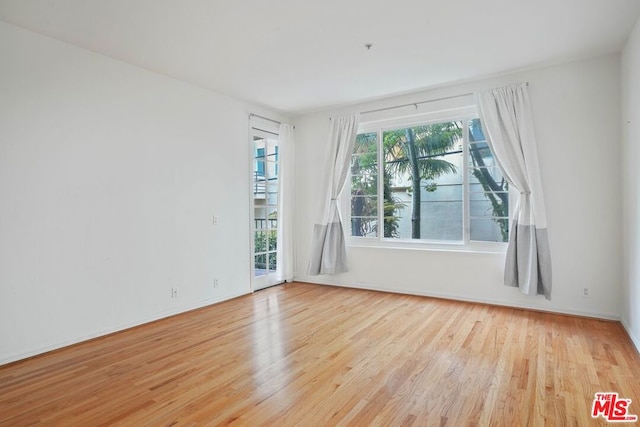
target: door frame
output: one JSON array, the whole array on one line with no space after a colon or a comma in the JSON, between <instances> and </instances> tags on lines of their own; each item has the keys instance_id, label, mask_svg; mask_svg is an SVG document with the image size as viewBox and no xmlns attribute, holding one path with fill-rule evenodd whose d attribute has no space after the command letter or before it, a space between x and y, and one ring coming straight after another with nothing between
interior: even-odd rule
<instances>
[{"instance_id":1,"label":"door frame","mask_svg":"<svg viewBox=\"0 0 640 427\"><path fill-rule=\"evenodd\" d=\"M268 249L268 240L265 254L266 274L256 276L255 259L255 239L256 231L263 230L256 227L256 207L265 209L267 225L264 230L268 232L272 230L268 219L269 209L274 207L274 205L269 205L268 198L269 165L268 158L269 154L267 145L265 148L264 156L265 192L265 200L266 202L264 206L256 206L256 165L257 159L256 155L255 138L257 136L266 139L275 140L278 148L278 139L277 126L274 130L272 126L263 126L261 122L259 128L257 124L250 124L249 134L250 154L250 254L250 278L252 292L279 284L281 281L276 279L277 263L276 270L269 270L269 262L270 252ZM279 189L277 186L277 190L276 213L279 206ZM279 170L279 158L276 158L275 164ZM277 223L275 228L277 240L277 230L280 224Z\"/></svg>"}]
</instances>

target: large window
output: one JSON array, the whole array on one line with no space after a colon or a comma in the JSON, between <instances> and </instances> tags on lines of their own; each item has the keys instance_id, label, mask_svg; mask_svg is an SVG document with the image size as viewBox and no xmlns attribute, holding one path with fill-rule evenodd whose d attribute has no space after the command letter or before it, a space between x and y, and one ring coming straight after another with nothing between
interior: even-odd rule
<instances>
[{"instance_id":1,"label":"large window","mask_svg":"<svg viewBox=\"0 0 640 427\"><path fill-rule=\"evenodd\" d=\"M486 140L478 118L468 117L406 125L378 127L366 126L357 136L351 163L351 235L359 239L393 241L416 241L448 243L506 242L508 238L509 195L507 183L501 175Z\"/></svg>"}]
</instances>

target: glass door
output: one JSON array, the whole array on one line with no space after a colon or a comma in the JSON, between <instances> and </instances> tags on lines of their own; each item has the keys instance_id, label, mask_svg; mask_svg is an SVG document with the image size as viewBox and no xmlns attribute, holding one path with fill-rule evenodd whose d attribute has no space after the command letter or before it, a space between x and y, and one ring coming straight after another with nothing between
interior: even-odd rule
<instances>
[{"instance_id":1,"label":"glass door","mask_svg":"<svg viewBox=\"0 0 640 427\"><path fill-rule=\"evenodd\" d=\"M273 133L258 129L252 127L252 151L253 161L252 184L252 260L252 283L253 291L280 283L276 278L277 257L278 201L278 135Z\"/></svg>"}]
</instances>

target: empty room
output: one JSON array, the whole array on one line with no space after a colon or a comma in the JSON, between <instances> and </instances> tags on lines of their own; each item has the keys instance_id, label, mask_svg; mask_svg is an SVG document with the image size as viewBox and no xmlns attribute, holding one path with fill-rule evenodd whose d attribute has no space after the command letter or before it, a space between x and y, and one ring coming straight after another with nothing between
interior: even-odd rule
<instances>
[{"instance_id":1,"label":"empty room","mask_svg":"<svg viewBox=\"0 0 640 427\"><path fill-rule=\"evenodd\" d=\"M640 423L640 137L640 2L636 0L505 1L433 0L258 1L254 0L0 0L0 426L211 426L215 425L278 426L579 426Z\"/></svg>"}]
</instances>

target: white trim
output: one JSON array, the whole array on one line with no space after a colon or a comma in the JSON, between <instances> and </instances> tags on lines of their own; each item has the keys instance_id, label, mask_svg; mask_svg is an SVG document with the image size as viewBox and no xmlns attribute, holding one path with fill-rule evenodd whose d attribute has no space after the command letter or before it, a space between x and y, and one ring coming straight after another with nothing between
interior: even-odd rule
<instances>
[{"instance_id":1,"label":"white trim","mask_svg":"<svg viewBox=\"0 0 640 427\"><path fill-rule=\"evenodd\" d=\"M249 124L251 128L268 132L278 134L279 130L279 122L269 119L256 115L249 116Z\"/></svg>"},{"instance_id":2,"label":"white trim","mask_svg":"<svg viewBox=\"0 0 640 427\"><path fill-rule=\"evenodd\" d=\"M268 193L269 163L273 163L277 169L280 163L278 158L272 162L269 161L269 153L267 140L276 140L276 147L279 147L279 126L274 124L270 119L266 119L253 115L250 120L261 120L269 125L263 127L275 126L275 131L256 128L250 123L249 133L250 157L250 187L249 191L250 203L250 283L250 287L253 292L281 283L276 278L276 271L259 276L255 276L255 235L256 231L255 222L255 209L256 211L254 188L256 154L256 150L254 137L262 138L265 142L264 153L264 172L267 179L265 182L265 202L264 209L266 209L267 217L267 232L270 231L268 217L269 209L274 207L268 203ZM268 245L265 249L266 253L265 259L268 267L269 263L269 252Z\"/></svg>"},{"instance_id":3,"label":"white trim","mask_svg":"<svg viewBox=\"0 0 640 427\"><path fill-rule=\"evenodd\" d=\"M192 306L183 307L162 311L132 322L123 323L114 327L105 329L69 340L60 341L54 344L41 347L22 353L16 353L3 356L0 360L0 366L56 350L96 338L115 333L124 331L128 329L180 314L212 305L245 295L253 293L250 291L236 293L221 297L206 299Z\"/></svg>"},{"instance_id":4,"label":"white trim","mask_svg":"<svg viewBox=\"0 0 640 427\"><path fill-rule=\"evenodd\" d=\"M472 246L470 235L471 237L470 199L469 148L469 119L462 120L463 128L463 152L462 165L463 177L462 196L463 210L462 227L464 243L465 246Z\"/></svg>"},{"instance_id":5,"label":"white trim","mask_svg":"<svg viewBox=\"0 0 640 427\"><path fill-rule=\"evenodd\" d=\"M625 330L631 341L634 345L636 349L636 350L640 355L640 337L634 335L634 334L624 319L622 319L621 322L622 325Z\"/></svg>"},{"instance_id":6,"label":"white trim","mask_svg":"<svg viewBox=\"0 0 640 427\"><path fill-rule=\"evenodd\" d=\"M469 121L479 117L475 104L469 105L467 101L456 101L457 105L447 109L435 106L429 106L434 110L417 112L400 116L396 115L382 119L360 123L357 134L375 132L377 136L377 158L378 175L377 179L378 213L378 236L361 237L351 235L351 196L350 191L341 191L339 206L347 212L346 219L343 223L343 229L346 247L370 247L464 252L495 253L506 253L508 242L487 242L471 240L471 220L475 218L470 215L470 175L468 162L469 154ZM462 241L439 241L423 239L400 239L386 238L380 234L383 228L384 202L381 191L383 187L383 153L381 149L383 132L387 130L420 125L439 123L445 121L460 121L463 127L462 134L463 145L462 160L463 181L462 190ZM509 214L512 208L513 191L509 190ZM346 182L350 181L351 176L350 171ZM383 110L386 115L391 114Z\"/></svg>"},{"instance_id":7,"label":"white trim","mask_svg":"<svg viewBox=\"0 0 640 427\"><path fill-rule=\"evenodd\" d=\"M376 132L380 131L380 136L384 131L424 125L455 121L462 121L480 117L476 108L474 105L455 109L447 110L441 110L433 112L410 115L401 116L390 119L360 123L358 129L358 133ZM377 142L381 143L381 139Z\"/></svg>"},{"instance_id":8,"label":"white trim","mask_svg":"<svg viewBox=\"0 0 640 427\"><path fill-rule=\"evenodd\" d=\"M249 146L249 154L248 158L249 166L248 170L249 176L249 185L247 189L247 195L249 199L249 222L248 226L250 231L249 236L248 264L250 275L250 289L252 293L256 290L253 287L253 278L255 273L254 268L255 259L254 254L255 213L254 210L254 189L255 183L254 183L255 153L255 146L253 140L253 133L254 131L251 124L251 120L254 116L250 116L248 122L248 138L247 142Z\"/></svg>"},{"instance_id":9,"label":"white trim","mask_svg":"<svg viewBox=\"0 0 640 427\"><path fill-rule=\"evenodd\" d=\"M456 294L435 292L425 292L400 288L396 288L392 289L384 287L347 283L330 280L322 280L316 277L308 276L295 277L295 281L324 285L376 291L420 296L445 299L457 301L486 304L505 307L531 310L558 314L562 314L617 321L621 321L619 314L613 313L591 312L586 311L561 309L556 307L547 307L530 304L519 304L509 301L470 297Z\"/></svg>"},{"instance_id":10,"label":"white trim","mask_svg":"<svg viewBox=\"0 0 640 427\"><path fill-rule=\"evenodd\" d=\"M385 232L385 226L384 219L385 215L384 206L384 178L385 180L384 152L381 148L383 145L383 132L382 128L378 128L376 133L377 155L377 177L378 179L376 192L378 200L377 225L377 236L364 239L375 239L379 244L382 240ZM353 245L350 241L354 236L352 235L351 218L351 209L349 209L349 216L347 221L350 226L348 232L344 235L346 236L345 243L348 247ZM342 191L348 195L349 202L351 202L351 187L348 191ZM350 186L352 185L351 174L351 169L349 169L348 181Z\"/></svg>"},{"instance_id":11,"label":"white trim","mask_svg":"<svg viewBox=\"0 0 640 427\"><path fill-rule=\"evenodd\" d=\"M507 242L487 242L471 241L466 244L462 241L446 241L399 239L371 237L362 237L346 235L346 243L347 247L361 247L385 249L415 250L422 251L453 252L476 253L484 253L505 254L508 246Z\"/></svg>"}]
</instances>

